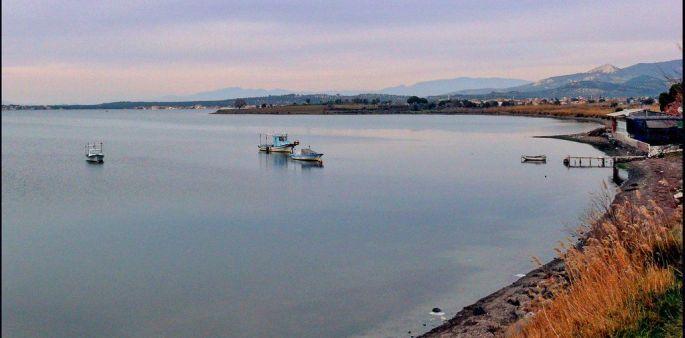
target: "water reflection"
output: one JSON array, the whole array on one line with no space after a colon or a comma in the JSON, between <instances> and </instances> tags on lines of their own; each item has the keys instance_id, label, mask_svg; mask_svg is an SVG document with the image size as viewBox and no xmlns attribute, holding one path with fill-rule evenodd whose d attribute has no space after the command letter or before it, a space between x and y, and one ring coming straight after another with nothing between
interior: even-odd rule
<instances>
[{"instance_id":1,"label":"water reflection","mask_svg":"<svg viewBox=\"0 0 685 338\"><path fill-rule=\"evenodd\" d=\"M290 159L289 154L285 153L271 153L259 152L258 155L260 168L265 169L287 169L288 167L295 168L299 168L307 170L314 168L323 168L323 162L299 161Z\"/></svg>"},{"instance_id":2,"label":"water reflection","mask_svg":"<svg viewBox=\"0 0 685 338\"><path fill-rule=\"evenodd\" d=\"M288 161L289 159L288 154L282 153L272 153L258 152L260 168L287 168Z\"/></svg>"},{"instance_id":3,"label":"water reflection","mask_svg":"<svg viewBox=\"0 0 685 338\"><path fill-rule=\"evenodd\" d=\"M302 169L321 168L323 168L323 162L316 162L310 161L306 162L302 161L293 161L291 162L295 162L300 165Z\"/></svg>"},{"instance_id":4,"label":"water reflection","mask_svg":"<svg viewBox=\"0 0 685 338\"><path fill-rule=\"evenodd\" d=\"M598 190L610 170L567 170L560 162L568 154L602 156L591 146L552 139L532 139L532 135L578 133L595 127L544 119L478 116L291 116L214 115L193 111L75 111L2 111L2 336L194 336L199 332L206 336L263 337L275 336L300 337L399 336L426 330L442 321L427 312L438 304L447 317L478 298L512 282L512 275L531 269L530 257L554 258L554 243L569 236L564 225L575 220L587 207L589 192ZM254 135L263 130L286 130L311 142L325 154L326 170L318 164L290 160L286 154L257 152ZM98 138L112 144L104 165L89 166L81 150L84 141ZM548 154L549 165L519 165L520 155L526 152ZM35 165L35 157L50 158L50 165Z\"/></svg>"}]
</instances>

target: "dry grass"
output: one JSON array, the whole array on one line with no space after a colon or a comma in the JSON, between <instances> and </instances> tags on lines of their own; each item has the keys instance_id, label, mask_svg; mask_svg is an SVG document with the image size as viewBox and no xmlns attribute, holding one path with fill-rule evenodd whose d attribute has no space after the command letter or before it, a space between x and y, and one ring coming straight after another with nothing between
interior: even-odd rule
<instances>
[{"instance_id":1,"label":"dry grass","mask_svg":"<svg viewBox=\"0 0 685 338\"><path fill-rule=\"evenodd\" d=\"M292 114L346 114L350 113L369 114L386 114L390 113L399 114L455 114L476 114L546 116L569 117L591 117L600 118L616 110L607 103L561 105L534 105L481 108L449 108L434 110L410 111L409 106L398 105L390 107L367 104L351 104L338 104L330 106L317 104L307 105L288 105L263 108L246 108L238 110L234 109L218 111L225 114L281 114L285 115Z\"/></svg>"},{"instance_id":2,"label":"dry grass","mask_svg":"<svg viewBox=\"0 0 685 338\"><path fill-rule=\"evenodd\" d=\"M653 296L662 294L676 283L675 274L679 273L682 248L682 205L676 212L667 214L653 202L632 204L626 202L612 208L606 216L596 220L588 229L591 235L582 249L561 246L559 252L565 262L568 281L547 281L546 287L552 290L553 297L549 299L539 299L534 306L534 316L521 321L510 328L506 335L517 337L589 337L610 336L617 331L636 326L644 314L644 304L649 303Z\"/></svg>"},{"instance_id":3,"label":"dry grass","mask_svg":"<svg viewBox=\"0 0 685 338\"><path fill-rule=\"evenodd\" d=\"M277 106L261 108L245 108L241 109L219 110L218 114L219 113L232 114L323 114L325 106L321 105L289 105L285 106Z\"/></svg>"},{"instance_id":4,"label":"dry grass","mask_svg":"<svg viewBox=\"0 0 685 338\"><path fill-rule=\"evenodd\" d=\"M456 108L448 110L460 113L472 113L478 111L488 114L502 114L525 115L533 115L567 117L602 117L609 113L615 112L615 108L610 107L609 104L584 104L556 105L549 104L545 105L531 105L513 106L482 108Z\"/></svg>"}]
</instances>

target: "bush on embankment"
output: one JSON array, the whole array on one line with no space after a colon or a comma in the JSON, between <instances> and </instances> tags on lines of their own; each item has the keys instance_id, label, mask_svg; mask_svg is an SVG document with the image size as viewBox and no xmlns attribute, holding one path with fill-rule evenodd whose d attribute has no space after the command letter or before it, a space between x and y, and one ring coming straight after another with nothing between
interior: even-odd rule
<instances>
[{"instance_id":1,"label":"bush on embankment","mask_svg":"<svg viewBox=\"0 0 685 338\"><path fill-rule=\"evenodd\" d=\"M559 249L560 253L565 262L567 281L547 281L547 288L553 290L551 299L540 299L532 310L534 315L517 323L508 330L507 335L518 337L552 337L651 336L655 334L668 337L675 327L678 335L682 326L682 303L680 299L682 243L682 205L673 213L667 214L652 201L645 203L634 203L626 202L610 208L606 216L595 221L589 228L589 237L581 249L574 247Z\"/></svg>"}]
</instances>

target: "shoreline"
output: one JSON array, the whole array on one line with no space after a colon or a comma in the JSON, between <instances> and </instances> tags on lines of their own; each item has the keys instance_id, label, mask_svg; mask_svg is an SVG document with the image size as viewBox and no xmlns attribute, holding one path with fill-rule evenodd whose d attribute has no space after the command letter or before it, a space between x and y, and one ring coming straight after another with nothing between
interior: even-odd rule
<instances>
[{"instance_id":1,"label":"shoreline","mask_svg":"<svg viewBox=\"0 0 685 338\"><path fill-rule=\"evenodd\" d=\"M539 288L541 282L552 277L563 277L565 273L563 260L555 258L540 267L532 270L516 281L478 300L474 303L464 307L451 318L440 325L417 337L491 337L502 336L508 327L528 315L527 307L534 298L541 295L547 298L552 295L545 287ZM645 196L643 202L652 199L664 203L664 209L673 209L677 204L673 198L673 189L678 187L678 177L682 189L682 155L676 155L627 163L628 179L617 186L618 191L611 203L613 205L628 200L639 201L638 195ZM596 129L586 133L566 135L537 136L541 138L553 138L588 144L610 156L633 155L640 152L634 149L610 143L607 138L599 135ZM662 181L669 182L666 186Z\"/></svg>"},{"instance_id":2,"label":"shoreline","mask_svg":"<svg viewBox=\"0 0 685 338\"><path fill-rule=\"evenodd\" d=\"M209 113L211 115L258 115L269 116L278 115L282 116L303 115L329 116L342 115L447 115L451 116L456 115L472 115L495 116L515 116L539 118L553 118L583 122L594 122L604 124L608 119L605 115L599 114L591 114L587 115L579 113L532 113L501 111L489 111L478 108L464 108L468 110L434 110L412 111L407 110L395 111L390 110L386 111L377 109L361 110L343 110L318 112L314 111L310 112L280 112L276 111L272 112L260 111L255 112L241 109L219 110Z\"/></svg>"}]
</instances>

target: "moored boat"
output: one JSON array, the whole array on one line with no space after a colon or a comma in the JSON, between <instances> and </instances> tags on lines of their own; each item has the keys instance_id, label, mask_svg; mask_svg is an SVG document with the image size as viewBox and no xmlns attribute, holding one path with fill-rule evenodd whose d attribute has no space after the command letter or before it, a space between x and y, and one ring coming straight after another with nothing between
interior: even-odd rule
<instances>
[{"instance_id":1,"label":"moored boat","mask_svg":"<svg viewBox=\"0 0 685 338\"><path fill-rule=\"evenodd\" d=\"M89 143L85 146L85 150L86 160L93 163L104 163L104 156L102 148L102 142L97 143Z\"/></svg>"},{"instance_id":2,"label":"moored boat","mask_svg":"<svg viewBox=\"0 0 685 338\"><path fill-rule=\"evenodd\" d=\"M283 152L292 153L294 148L300 143L297 141L289 142L287 134L280 134L270 135L266 134L260 134L260 143L258 146L259 151L270 152ZM272 143L267 143L268 137L272 137ZM264 143L262 143L262 135L265 137Z\"/></svg>"},{"instance_id":3,"label":"moored boat","mask_svg":"<svg viewBox=\"0 0 685 338\"><path fill-rule=\"evenodd\" d=\"M522 155L521 158L521 162L546 162L546 155Z\"/></svg>"},{"instance_id":4,"label":"moored boat","mask_svg":"<svg viewBox=\"0 0 685 338\"><path fill-rule=\"evenodd\" d=\"M314 151L309 148L304 148L306 149L301 149L299 153L294 153L290 155L291 158L295 160L308 161L315 161L320 162L323 155L323 153L319 153Z\"/></svg>"}]
</instances>

